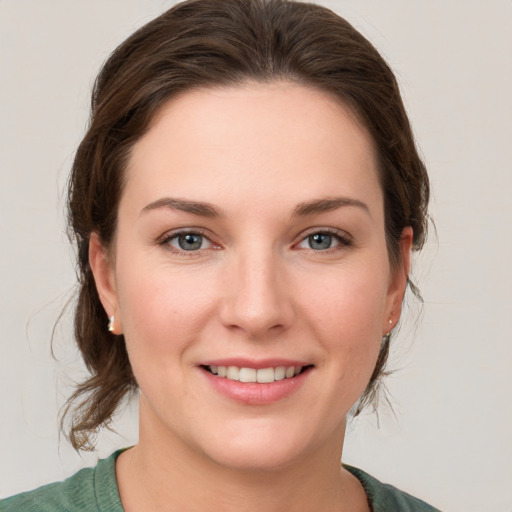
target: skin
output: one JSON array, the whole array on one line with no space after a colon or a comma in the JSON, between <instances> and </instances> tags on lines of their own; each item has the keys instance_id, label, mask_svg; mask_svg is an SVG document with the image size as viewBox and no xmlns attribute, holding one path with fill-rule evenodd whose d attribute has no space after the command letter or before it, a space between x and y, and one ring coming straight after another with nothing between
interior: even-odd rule
<instances>
[{"instance_id":1,"label":"skin","mask_svg":"<svg viewBox=\"0 0 512 512\"><path fill-rule=\"evenodd\" d=\"M383 201L371 139L348 108L322 91L287 82L192 90L170 100L132 151L120 206L114 247L105 249L96 235L91 236L90 259L100 296L108 316L115 315L115 333L123 333L140 392L140 437L137 446L119 456L116 470L122 502L126 510L204 510L212 504L223 511L282 510L369 510L362 486L340 464L347 412L365 389L376 362L382 336L398 321L409 268L412 231L406 227L401 238L401 266L390 268L385 238ZM212 388L199 365L206 360L230 357L295 359L313 364L302 386L284 399L265 405L249 405L233 401ZM182 203L165 204L164 198L207 203L220 212L219 216L204 215L205 211L181 211ZM180 247L176 229L197 232L201 248L187 251ZM318 200L345 199L325 211L319 211ZM328 248L312 244L312 234L323 234ZM296 212L311 202L318 207Z\"/></svg>"}]
</instances>

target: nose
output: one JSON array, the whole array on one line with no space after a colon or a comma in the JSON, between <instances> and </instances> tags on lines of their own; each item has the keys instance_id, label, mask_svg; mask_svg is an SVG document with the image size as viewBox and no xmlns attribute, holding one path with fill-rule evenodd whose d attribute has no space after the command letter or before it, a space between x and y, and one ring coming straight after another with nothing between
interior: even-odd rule
<instances>
[{"instance_id":1,"label":"nose","mask_svg":"<svg viewBox=\"0 0 512 512\"><path fill-rule=\"evenodd\" d=\"M227 328L242 330L248 338L261 339L283 331L290 326L293 320L294 312L284 264L279 262L279 257L270 251L259 251L237 256L236 255L225 270L223 282L224 287L223 300L220 310L221 321Z\"/></svg>"}]
</instances>

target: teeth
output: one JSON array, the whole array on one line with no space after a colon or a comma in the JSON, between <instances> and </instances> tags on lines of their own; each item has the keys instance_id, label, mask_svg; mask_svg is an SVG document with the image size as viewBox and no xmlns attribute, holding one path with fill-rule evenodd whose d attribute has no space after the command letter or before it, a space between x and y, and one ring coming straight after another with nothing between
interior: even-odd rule
<instances>
[{"instance_id":1,"label":"teeth","mask_svg":"<svg viewBox=\"0 0 512 512\"><path fill-rule=\"evenodd\" d=\"M274 378L276 381L281 380L282 380L285 378L286 368L281 366L282 367L279 367L275 368L274 374Z\"/></svg>"},{"instance_id":2,"label":"teeth","mask_svg":"<svg viewBox=\"0 0 512 512\"><path fill-rule=\"evenodd\" d=\"M275 372L274 368L267 368L263 369L258 369L257 372L257 382L260 383L269 383L274 382L275 378Z\"/></svg>"},{"instance_id":3,"label":"teeth","mask_svg":"<svg viewBox=\"0 0 512 512\"><path fill-rule=\"evenodd\" d=\"M238 367L234 366L229 366L227 369L226 377L231 380L239 381L239 376L240 370Z\"/></svg>"},{"instance_id":4,"label":"teeth","mask_svg":"<svg viewBox=\"0 0 512 512\"><path fill-rule=\"evenodd\" d=\"M291 378L298 375L302 370L303 366L291 366L287 367L283 366L258 369L244 367L212 365L208 367L212 374L227 378L229 379L246 383L270 383L282 380L286 378Z\"/></svg>"},{"instance_id":5,"label":"teeth","mask_svg":"<svg viewBox=\"0 0 512 512\"><path fill-rule=\"evenodd\" d=\"M240 368L239 373L239 380L242 382L256 382L257 376L257 371L256 369L248 368Z\"/></svg>"},{"instance_id":6,"label":"teeth","mask_svg":"<svg viewBox=\"0 0 512 512\"><path fill-rule=\"evenodd\" d=\"M286 368L285 375L286 378L290 378L294 376L295 374L295 367L291 366L293 367L290 367Z\"/></svg>"}]
</instances>

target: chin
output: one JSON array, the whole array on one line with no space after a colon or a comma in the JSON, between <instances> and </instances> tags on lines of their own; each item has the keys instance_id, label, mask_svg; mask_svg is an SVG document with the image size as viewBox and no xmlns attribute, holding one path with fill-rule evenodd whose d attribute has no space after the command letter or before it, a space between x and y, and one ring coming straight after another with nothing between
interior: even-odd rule
<instances>
[{"instance_id":1,"label":"chin","mask_svg":"<svg viewBox=\"0 0 512 512\"><path fill-rule=\"evenodd\" d=\"M238 472L246 472L279 471L291 466L300 459L300 450L298 451L296 446L278 446L273 442L263 440L253 439L242 444L230 445L229 448L224 447L218 450L215 449L209 450L210 459L217 464L227 469L234 470Z\"/></svg>"},{"instance_id":2,"label":"chin","mask_svg":"<svg viewBox=\"0 0 512 512\"><path fill-rule=\"evenodd\" d=\"M277 471L285 469L299 463L313 453L319 450L320 446L326 442L329 436L315 435L303 424L296 424L297 429L292 426L259 421L249 429L247 424L244 429L229 429L223 432L217 432L214 437L209 437L209 442L202 446L203 453L212 461L225 468L243 472L260 471ZM344 435L332 436L342 440Z\"/></svg>"}]
</instances>

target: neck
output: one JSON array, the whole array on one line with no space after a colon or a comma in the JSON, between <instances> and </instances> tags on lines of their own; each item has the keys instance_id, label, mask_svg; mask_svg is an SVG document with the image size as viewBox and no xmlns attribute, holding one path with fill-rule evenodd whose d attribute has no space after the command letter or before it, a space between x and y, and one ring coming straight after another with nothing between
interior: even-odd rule
<instances>
[{"instance_id":1,"label":"neck","mask_svg":"<svg viewBox=\"0 0 512 512\"><path fill-rule=\"evenodd\" d=\"M250 468L235 468L220 464L174 437L167 432L163 435L153 422L146 422L141 414L140 436L139 443L119 456L116 468L116 472L123 508L128 512L143 510L154 512L165 512L173 510L186 510L190 512L198 512L213 508L227 512L251 512L255 511L280 512L285 509L290 512L304 512L313 510L352 511L366 510L366 498L358 481L340 466L344 431L333 433L333 438L310 454L278 467Z\"/></svg>"}]
</instances>

